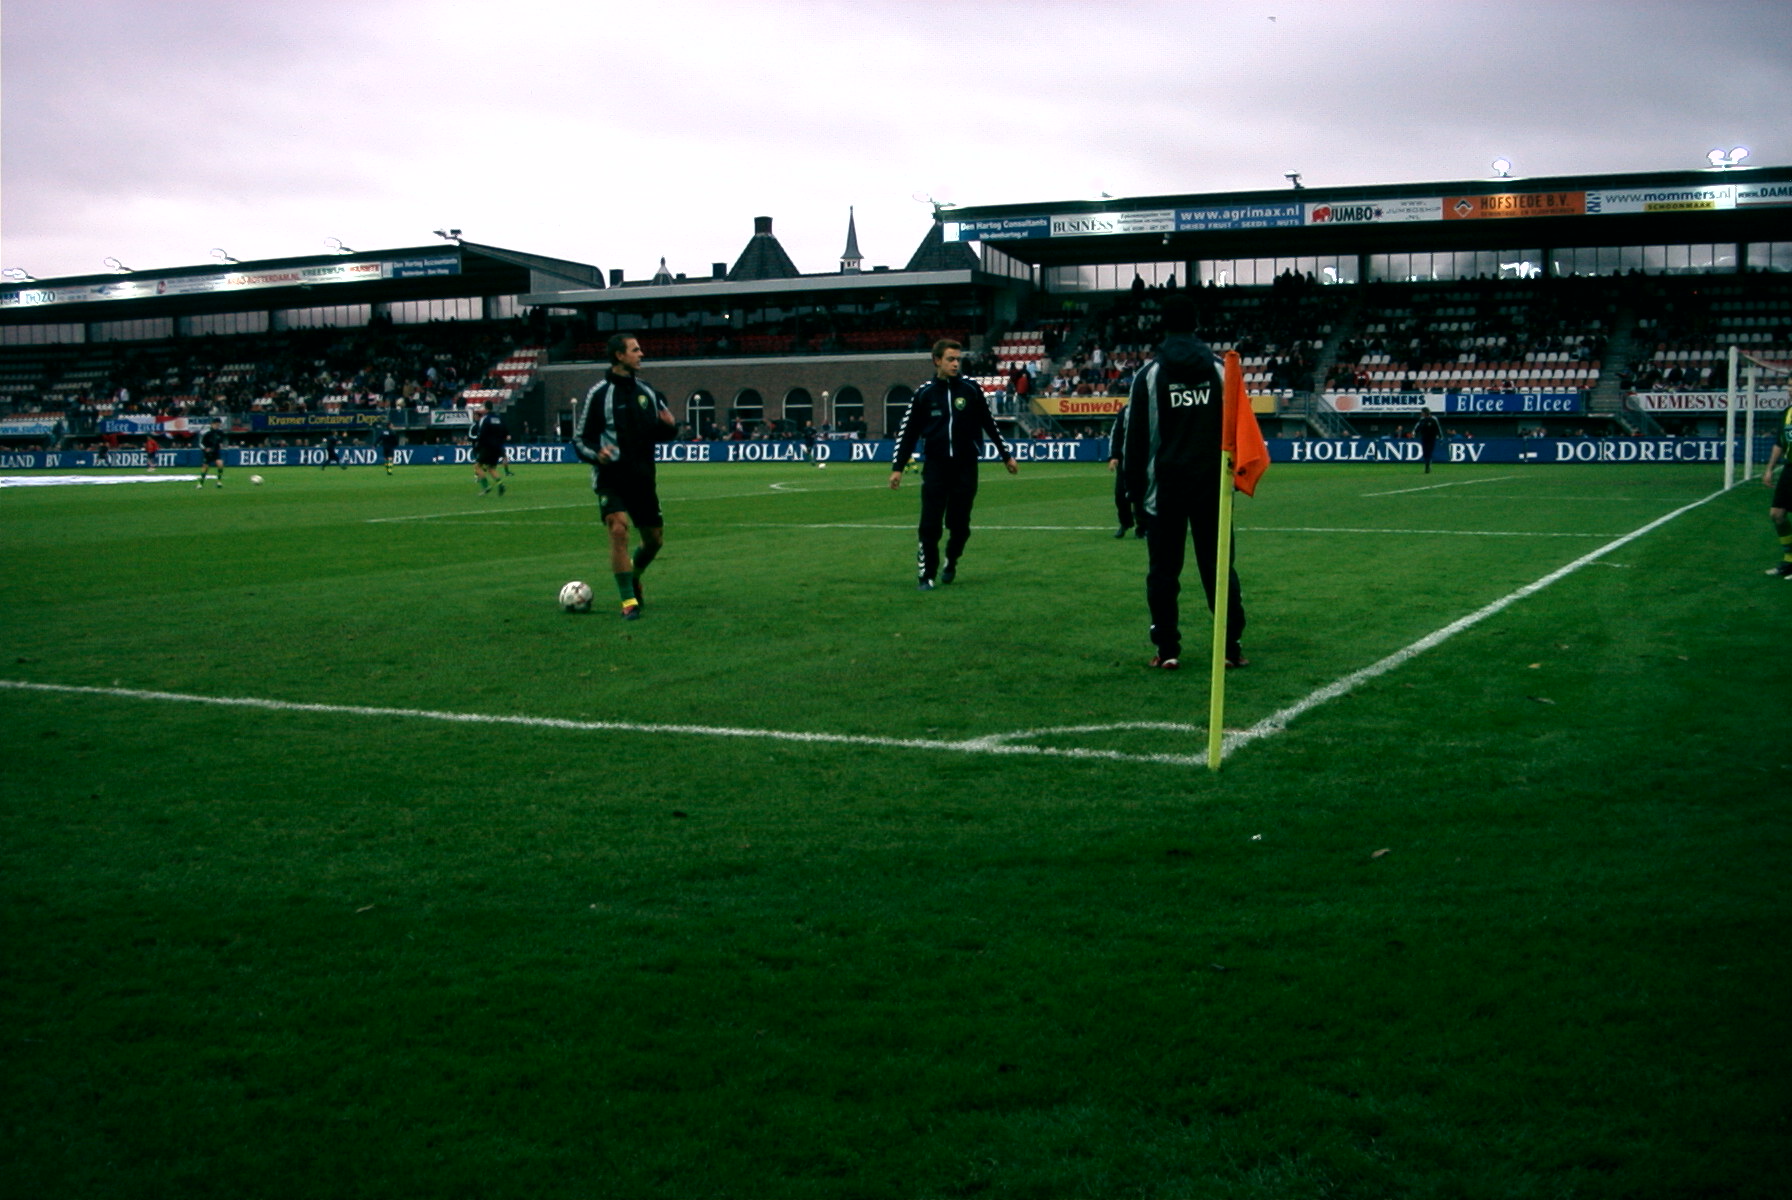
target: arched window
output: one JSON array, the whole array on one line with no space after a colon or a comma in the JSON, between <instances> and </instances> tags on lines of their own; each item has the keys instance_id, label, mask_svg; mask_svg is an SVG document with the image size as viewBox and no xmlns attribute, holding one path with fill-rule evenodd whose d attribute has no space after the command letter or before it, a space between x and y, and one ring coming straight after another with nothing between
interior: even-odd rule
<instances>
[{"instance_id":1,"label":"arched window","mask_svg":"<svg viewBox=\"0 0 1792 1200\"><path fill-rule=\"evenodd\" d=\"M896 385L887 392L885 398L885 427L883 437L895 437L907 412L913 396L913 390L905 386Z\"/></svg>"},{"instance_id":2,"label":"arched window","mask_svg":"<svg viewBox=\"0 0 1792 1200\"><path fill-rule=\"evenodd\" d=\"M796 387L786 393L783 404L783 417L789 430L800 430L804 425L815 421L814 399L808 389Z\"/></svg>"},{"instance_id":3,"label":"arched window","mask_svg":"<svg viewBox=\"0 0 1792 1200\"><path fill-rule=\"evenodd\" d=\"M756 390L751 388L744 388L736 395L729 413L730 422L738 420L751 427L764 419L764 404L762 395Z\"/></svg>"},{"instance_id":4,"label":"arched window","mask_svg":"<svg viewBox=\"0 0 1792 1200\"><path fill-rule=\"evenodd\" d=\"M716 414L716 398L706 390L699 389L691 394L686 401L686 421L690 428L699 436L706 436L714 425Z\"/></svg>"},{"instance_id":5,"label":"arched window","mask_svg":"<svg viewBox=\"0 0 1792 1200\"><path fill-rule=\"evenodd\" d=\"M830 413L824 419L832 424L835 430L850 432L864 432L865 408L863 395L858 388L849 385L841 388L834 394Z\"/></svg>"}]
</instances>

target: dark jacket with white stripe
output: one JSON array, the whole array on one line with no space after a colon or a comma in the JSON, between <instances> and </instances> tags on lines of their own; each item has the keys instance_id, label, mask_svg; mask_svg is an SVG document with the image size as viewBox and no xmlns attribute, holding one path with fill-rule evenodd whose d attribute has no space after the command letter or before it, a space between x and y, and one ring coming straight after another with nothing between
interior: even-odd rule
<instances>
[{"instance_id":1,"label":"dark jacket with white stripe","mask_svg":"<svg viewBox=\"0 0 1792 1200\"><path fill-rule=\"evenodd\" d=\"M1217 495L1223 425L1223 381L1218 362L1206 343L1191 335L1173 335L1165 339L1159 355L1136 376L1130 395L1122 465L1127 477L1128 492L1155 516L1160 485L1189 495L1192 489L1205 488Z\"/></svg>"},{"instance_id":2,"label":"dark jacket with white stripe","mask_svg":"<svg viewBox=\"0 0 1792 1200\"><path fill-rule=\"evenodd\" d=\"M985 435L994 443L1001 458L1013 457L1001 436L981 388L974 381L961 377L948 380L936 377L916 391L898 431L892 469L901 472L920 445L929 461L951 457L978 458Z\"/></svg>"},{"instance_id":3,"label":"dark jacket with white stripe","mask_svg":"<svg viewBox=\"0 0 1792 1200\"><path fill-rule=\"evenodd\" d=\"M606 372L604 378L589 390L580 407L574 425L574 450L586 462L600 466L599 452L605 445L614 449L611 460L600 465L652 469L655 443L676 438L676 427L660 419L659 412L669 410L665 400L652 387L636 377Z\"/></svg>"}]
</instances>

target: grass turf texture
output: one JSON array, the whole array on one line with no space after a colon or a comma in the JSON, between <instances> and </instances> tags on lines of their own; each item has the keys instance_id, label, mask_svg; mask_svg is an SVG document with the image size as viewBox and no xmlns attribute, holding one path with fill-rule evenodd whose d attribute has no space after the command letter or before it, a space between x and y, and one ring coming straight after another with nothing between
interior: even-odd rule
<instances>
[{"instance_id":1,"label":"grass turf texture","mask_svg":"<svg viewBox=\"0 0 1792 1200\"><path fill-rule=\"evenodd\" d=\"M1198 765L654 732L472 724L352 711L252 710L114 695L0 689L11 751L0 815L4 1155L12 1194L50 1196L517 1196L1779 1197L1788 1185L1788 783L1782 645L1792 587L1760 574L1773 557L1763 488L1738 487L1233 754L1217 775ZM507 497L478 499L464 471L269 471L266 487L169 484L0 491L9 680L393 709L949 741L1057 727L1117 726L1028 742L1139 755L1204 749L1206 624L1190 563L1184 672L1147 672L1142 543L1111 539L1110 476L1098 466L1027 464L1015 479L987 470L959 582L925 595L912 590L914 483L889 493L886 468L662 467L669 546L646 577L647 619L621 623L583 469L520 468ZM1228 677L1228 726L1241 729L1718 487L1712 468L1278 467L1237 518L1254 666ZM555 591L575 576L594 583L593 615L560 613Z\"/></svg>"}]
</instances>

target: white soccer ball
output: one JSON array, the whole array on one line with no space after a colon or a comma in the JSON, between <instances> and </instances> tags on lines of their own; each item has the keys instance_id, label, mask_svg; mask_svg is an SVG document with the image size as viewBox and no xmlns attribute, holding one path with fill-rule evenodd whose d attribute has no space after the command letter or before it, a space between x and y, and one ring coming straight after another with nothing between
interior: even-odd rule
<instances>
[{"instance_id":1,"label":"white soccer ball","mask_svg":"<svg viewBox=\"0 0 1792 1200\"><path fill-rule=\"evenodd\" d=\"M567 583L560 589L559 603L566 612L586 612L590 610L593 598L592 589L586 582L574 580Z\"/></svg>"},{"instance_id":2,"label":"white soccer ball","mask_svg":"<svg viewBox=\"0 0 1792 1200\"><path fill-rule=\"evenodd\" d=\"M817 464L818 469L825 469L828 463L824 462L821 462Z\"/></svg>"},{"instance_id":3,"label":"white soccer ball","mask_svg":"<svg viewBox=\"0 0 1792 1200\"><path fill-rule=\"evenodd\" d=\"M261 485L264 481L263 477L260 474L250 475L250 483L257 486Z\"/></svg>"}]
</instances>

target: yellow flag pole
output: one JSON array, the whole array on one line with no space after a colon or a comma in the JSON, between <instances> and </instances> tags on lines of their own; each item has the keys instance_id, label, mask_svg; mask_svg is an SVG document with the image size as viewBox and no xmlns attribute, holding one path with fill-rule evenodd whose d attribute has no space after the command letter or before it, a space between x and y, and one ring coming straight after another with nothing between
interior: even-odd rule
<instances>
[{"instance_id":1,"label":"yellow flag pole","mask_svg":"<svg viewBox=\"0 0 1792 1200\"><path fill-rule=\"evenodd\" d=\"M1221 765L1224 727L1226 639L1231 567L1233 460L1231 452L1222 450L1222 470L1220 476L1219 516L1216 549L1209 722L1207 760L1210 770L1218 771Z\"/></svg>"}]
</instances>

